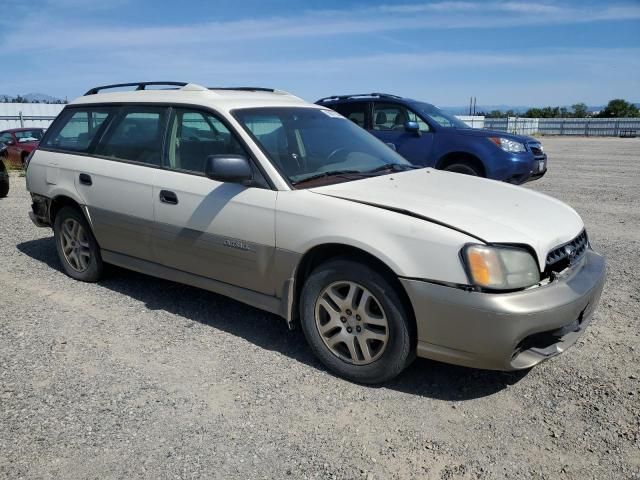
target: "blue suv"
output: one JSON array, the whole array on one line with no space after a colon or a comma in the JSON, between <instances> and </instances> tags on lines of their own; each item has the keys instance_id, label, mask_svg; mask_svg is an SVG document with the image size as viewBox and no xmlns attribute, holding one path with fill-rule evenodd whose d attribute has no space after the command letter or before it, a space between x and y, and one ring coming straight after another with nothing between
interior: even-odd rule
<instances>
[{"instance_id":1,"label":"blue suv","mask_svg":"<svg viewBox=\"0 0 640 480\"><path fill-rule=\"evenodd\" d=\"M317 104L333 109L382 140L413 164L520 184L543 177L547 169L547 157L540 142L531 137L510 134L505 132L471 128L462 121L430 104L389 94L373 93L327 97L317 100Z\"/></svg>"}]
</instances>

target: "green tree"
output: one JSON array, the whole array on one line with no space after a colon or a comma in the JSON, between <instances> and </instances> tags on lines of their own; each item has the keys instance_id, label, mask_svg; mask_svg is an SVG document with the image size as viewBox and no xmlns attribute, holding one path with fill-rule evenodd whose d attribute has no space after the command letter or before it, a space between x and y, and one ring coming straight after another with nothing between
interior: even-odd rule
<instances>
[{"instance_id":1,"label":"green tree","mask_svg":"<svg viewBox=\"0 0 640 480\"><path fill-rule=\"evenodd\" d=\"M505 115L502 111L498 110L493 110L489 112L478 112L478 115L484 116L487 118L503 118L506 116Z\"/></svg>"},{"instance_id":2,"label":"green tree","mask_svg":"<svg viewBox=\"0 0 640 480\"><path fill-rule=\"evenodd\" d=\"M605 118L609 118L636 117L640 116L640 112L637 107L633 104L628 102L623 99L612 99L607 105L598 115L598 117Z\"/></svg>"},{"instance_id":3,"label":"green tree","mask_svg":"<svg viewBox=\"0 0 640 480\"><path fill-rule=\"evenodd\" d=\"M584 118L586 117L588 112L588 108L586 104L581 102L576 104L572 105L573 115L576 118Z\"/></svg>"}]
</instances>

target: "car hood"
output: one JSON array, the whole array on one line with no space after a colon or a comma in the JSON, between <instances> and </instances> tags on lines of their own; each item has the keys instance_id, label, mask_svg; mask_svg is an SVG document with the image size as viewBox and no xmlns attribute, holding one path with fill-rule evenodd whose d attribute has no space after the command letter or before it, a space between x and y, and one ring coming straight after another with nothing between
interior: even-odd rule
<instances>
[{"instance_id":1,"label":"car hood","mask_svg":"<svg viewBox=\"0 0 640 480\"><path fill-rule=\"evenodd\" d=\"M552 249L571 240L581 232L584 226L581 218L571 207L553 198L526 188L492 180L426 168L308 189L315 193L367 204L422 218L457 230L488 243L527 244L535 250L540 265L545 266L547 253Z\"/></svg>"}]
</instances>

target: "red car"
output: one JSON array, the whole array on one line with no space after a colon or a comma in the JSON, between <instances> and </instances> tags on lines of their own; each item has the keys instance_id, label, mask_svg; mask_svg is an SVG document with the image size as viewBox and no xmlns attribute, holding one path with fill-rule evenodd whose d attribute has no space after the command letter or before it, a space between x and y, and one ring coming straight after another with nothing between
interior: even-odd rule
<instances>
[{"instance_id":1,"label":"red car","mask_svg":"<svg viewBox=\"0 0 640 480\"><path fill-rule=\"evenodd\" d=\"M0 131L0 143L4 143L7 148L7 155L6 160L9 165L21 166L25 166L26 159L31 152L36 148L44 133L44 128L19 128Z\"/></svg>"}]
</instances>

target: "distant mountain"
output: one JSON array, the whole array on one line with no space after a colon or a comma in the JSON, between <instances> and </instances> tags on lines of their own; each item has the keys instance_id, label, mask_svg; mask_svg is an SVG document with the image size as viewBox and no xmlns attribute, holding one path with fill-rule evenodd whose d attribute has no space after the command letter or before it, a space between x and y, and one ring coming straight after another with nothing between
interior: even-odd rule
<instances>
[{"instance_id":1,"label":"distant mountain","mask_svg":"<svg viewBox=\"0 0 640 480\"><path fill-rule=\"evenodd\" d=\"M39 101L37 102L56 102L62 100L60 99L46 94L38 93L29 93L25 95L22 96L28 101L31 102Z\"/></svg>"},{"instance_id":2,"label":"distant mountain","mask_svg":"<svg viewBox=\"0 0 640 480\"><path fill-rule=\"evenodd\" d=\"M498 110L503 111L512 110L518 113L523 113L532 107L526 106L495 105L476 105L476 112L490 112L494 110ZM446 106L438 107L446 112L450 113L454 115L469 115L469 105L465 106Z\"/></svg>"}]
</instances>

